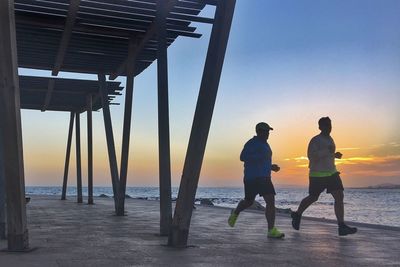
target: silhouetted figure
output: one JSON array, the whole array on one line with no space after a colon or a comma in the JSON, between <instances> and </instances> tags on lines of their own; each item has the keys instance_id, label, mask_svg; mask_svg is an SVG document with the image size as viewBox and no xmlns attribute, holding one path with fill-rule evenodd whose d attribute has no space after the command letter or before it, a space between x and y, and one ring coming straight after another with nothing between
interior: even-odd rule
<instances>
[{"instance_id":1,"label":"silhouetted figure","mask_svg":"<svg viewBox=\"0 0 400 267\"><path fill-rule=\"evenodd\" d=\"M271 178L271 171L279 172L280 168L277 164L272 164L272 151L267 141L270 130L274 130L265 122L261 122L256 125L256 130L257 136L255 136L246 143L240 155L240 160L244 162L244 182L245 198L239 202L236 208L232 210L231 214L228 220L228 224L233 228L240 212L251 206L253 203L257 194L263 197L266 203L265 217L266 217L268 225L268 237L275 238L281 238L285 236L274 226L275 222L275 190Z\"/></svg>"},{"instance_id":2,"label":"silhouetted figure","mask_svg":"<svg viewBox=\"0 0 400 267\"><path fill-rule=\"evenodd\" d=\"M317 201L321 193L326 189L328 193L332 194L335 201L334 206L335 213L338 223L338 232L340 236L357 233L357 228L347 226L344 222L344 206L343 202L344 194L343 195L344 188L340 177L335 165L335 158L341 159L342 155L340 152L336 152L336 147L334 141L330 135L332 128L330 117L322 117L318 122L321 133L312 138L309 144L307 153L309 161L309 195L301 201L297 211L291 213L292 221L292 225L294 229L299 230L300 226L301 217L304 211L313 203Z\"/></svg>"}]
</instances>

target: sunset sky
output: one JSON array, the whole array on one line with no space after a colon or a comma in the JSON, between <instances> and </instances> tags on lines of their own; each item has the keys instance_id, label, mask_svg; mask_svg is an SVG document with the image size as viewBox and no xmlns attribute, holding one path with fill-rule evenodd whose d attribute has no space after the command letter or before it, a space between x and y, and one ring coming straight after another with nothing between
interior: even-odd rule
<instances>
[{"instance_id":1,"label":"sunset sky","mask_svg":"<svg viewBox=\"0 0 400 267\"><path fill-rule=\"evenodd\" d=\"M309 140L319 132L317 122L321 116L330 116L333 126L332 135L344 159L336 161L345 186L363 186L386 183L400 183L400 0L321 0L237 0L235 13L200 180L200 186L241 186L243 169L239 156L244 143L254 135L254 125L260 121L265 121L273 127L269 141L273 151L273 161L281 166L281 171L273 176L273 181L278 185L307 185L308 175L306 152ZM172 183L178 187L182 170L206 54L211 25L196 25L203 35L202 39L178 38L169 49L169 70ZM46 112L23 110L22 118L24 149L25 179L27 185L62 185L62 179L69 120L69 113ZM158 186L157 91L156 62L135 79L128 186ZM102 113L97 111L94 115L94 146L95 186L111 186ZM122 105L111 107L118 160L122 135L123 109ZM87 180L86 159L86 117L83 113L81 120L84 186ZM73 143L69 181L70 185L76 185L75 148ZM20 69L20 74L50 76L49 72ZM96 76L62 73L63 77L96 79ZM212 16L213 9L203 11L204 16ZM124 95L116 100L123 103Z\"/></svg>"}]
</instances>

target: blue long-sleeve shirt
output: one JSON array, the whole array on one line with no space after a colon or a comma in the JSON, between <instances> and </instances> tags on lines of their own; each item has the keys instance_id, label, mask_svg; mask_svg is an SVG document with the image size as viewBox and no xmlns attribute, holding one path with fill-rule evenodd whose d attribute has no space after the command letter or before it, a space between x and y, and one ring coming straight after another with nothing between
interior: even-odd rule
<instances>
[{"instance_id":1,"label":"blue long-sleeve shirt","mask_svg":"<svg viewBox=\"0 0 400 267\"><path fill-rule=\"evenodd\" d=\"M255 136L246 143L240 155L240 160L244 162L244 179L248 181L256 178L263 177L271 177L272 153L272 151L268 143L262 140L256 136Z\"/></svg>"}]
</instances>

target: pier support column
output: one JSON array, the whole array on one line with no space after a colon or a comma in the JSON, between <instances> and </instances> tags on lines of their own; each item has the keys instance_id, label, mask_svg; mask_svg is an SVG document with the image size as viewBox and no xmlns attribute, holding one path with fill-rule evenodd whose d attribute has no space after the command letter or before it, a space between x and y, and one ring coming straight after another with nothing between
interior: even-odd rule
<instances>
[{"instance_id":1,"label":"pier support column","mask_svg":"<svg viewBox=\"0 0 400 267\"><path fill-rule=\"evenodd\" d=\"M2 133L0 130L0 239L6 239L6 207L5 203L6 199L5 193L5 180L4 171L3 148L2 141L3 139L1 137Z\"/></svg>"},{"instance_id":2,"label":"pier support column","mask_svg":"<svg viewBox=\"0 0 400 267\"><path fill-rule=\"evenodd\" d=\"M171 180L170 153L169 111L168 86L168 72L167 49L167 33L166 29L167 19L167 11L166 7L168 2L164 0L157 0L157 12L156 16L158 32L157 66L158 82L158 128L159 150L159 180L160 202L160 236L168 236L172 220Z\"/></svg>"},{"instance_id":3,"label":"pier support column","mask_svg":"<svg viewBox=\"0 0 400 267\"><path fill-rule=\"evenodd\" d=\"M4 0L0 2L0 115L0 130L2 133L0 136L4 148L0 151L3 155L7 214L7 229L8 251L24 251L29 249L26 210L24 172L22 135L20 107L20 95L18 75L17 50L15 29L14 0Z\"/></svg>"},{"instance_id":4,"label":"pier support column","mask_svg":"<svg viewBox=\"0 0 400 267\"><path fill-rule=\"evenodd\" d=\"M83 203L82 192L82 180L81 161L81 151L80 132L80 115L78 111L75 115L76 115L76 122L75 120L76 126L76 133L75 131L76 137L76 162L77 180L77 203Z\"/></svg>"},{"instance_id":5,"label":"pier support column","mask_svg":"<svg viewBox=\"0 0 400 267\"><path fill-rule=\"evenodd\" d=\"M88 95L87 98L87 129L88 161L88 203L89 205L93 204L93 137L92 116L92 95Z\"/></svg>"},{"instance_id":6,"label":"pier support column","mask_svg":"<svg viewBox=\"0 0 400 267\"><path fill-rule=\"evenodd\" d=\"M115 209L116 213L118 209L118 205L119 193L118 194L119 187L119 177L116 156L114 139L112 127L111 116L109 107L107 87L106 79L104 74L98 74L99 86L99 90L101 97L104 123L107 143L108 152L110 168L113 189Z\"/></svg>"},{"instance_id":7,"label":"pier support column","mask_svg":"<svg viewBox=\"0 0 400 267\"><path fill-rule=\"evenodd\" d=\"M168 244L175 247L186 247L189 233L190 222L203 159L209 131L218 88L229 35L232 20L234 11L235 0L217 1L214 24L212 30L203 74L195 113L190 137L183 170L176 206L171 229L169 237Z\"/></svg>"},{"instance_id":8,"label":"pier support column","mask_svg":"<svg viewBox=\"0 0 400 267\"><path fill-rule=\"evenodd\" d=\"M66 194L68 177L69 167L70 156L72 140L73 128L74 123L74 119L75 115L74 112L71 112L70 115L70 119L68 136L67 143L66 154L64 171L63 184L62 189L62 193L61 200L66 200Z\"/></svg>"},{"instance_id":9,"label":"pier support column","mask_svg":"<svg viewBox=\"0 0 400 267\"><path fill-rule=\"evenodd\" d=\"M119 200L117 210L117 216L124 216L125 212L124 206L125 202L126 188L129 155L130 137L131 125L132 109L133 101L134 79L135 63L136 59L133 55L135 54L137 46L137 40L131 38L129 46L128 57L133 60L127 62L126 75L125 106L124 115L123 130L123 134L121 156L121 164L119 182Z\"/></svg>"}]
</instances>

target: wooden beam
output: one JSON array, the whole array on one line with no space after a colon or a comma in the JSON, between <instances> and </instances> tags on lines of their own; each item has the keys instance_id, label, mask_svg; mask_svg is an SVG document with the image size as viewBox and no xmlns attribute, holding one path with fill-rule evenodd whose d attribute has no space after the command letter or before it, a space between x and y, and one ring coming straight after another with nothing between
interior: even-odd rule
<instances>
[{"instance_id":1,"label":"wooden beam","mask_svg":"<svg viewBox=\"0 0 400 267\"><path fill-rule=\"evenodd\" d=\"M55 86L55 79L49 79L48 85L48 89L47 90L45 100L43 106L41 110L42 112L46 111L51 99L52 94Z\"/></svg>"},{"instance_id":2,"label":"wooden beam","mask_svg":"<svg viewBox=\"0 0 400 267\"><path fill-rule=\"evenodd\" d=\"M74 119L75 115L74 112L71 112L70 115L70 119L68 135L67 142L66 154L64 172L63 183L61 200L65 200L66 198L67 182L68 178L69 166L70 156L72 140L73 128L74 123Z\"/></svg>"},{"instance_id":3,"label":"wooden beam","mask_svg":"<svg viewBox=\"0 0 400 267\"><path fill-rule=\"evenodd\" d=\"M78 113L75 113L76 121L75 120L76 128L76 132L75 130L76 138L76 162L77 180L77 203L83 203L82 192L82 180L81 161L81 150L80 131L80 113L76 112Z\"/></svg>"},{"instance_id":4,"label":"wooden beam","mask_svg":"<svg viewBox=\"0 0 400 267\"><path fill-rule=\"evenodd\" d=\"M137 41L135 38L131 38L129 46L128 57L133 58L127 65L126 73L127 73L126 81L125 108L124 113L123 136L122 142L121 161L120 175L119 194L119 200L117 212L117 216L122 216L125 214L124 207L126 187L127 178L129 153L130 137L132 110L133 99L134 79L135 62L137 60L131 55L135 53L137 45Z\"/></svg>"},{"instance_id":5,"label":"wooden beam","mask_svg":"<svg viewBox=\"0 0 400 267\"><path fill-rule=\"evenodd\" d=\"M119 177L116 156L114 139L112 127L111 116L110 112L108 99L107 94L107 86L106 79L104 74L98 74L99 86L99 90L101 97L103 112L103 116L106 136L108 152L110 168L113 189L115 209L116 213L118 209L119 193Z\"/></svg>"},{"instance_id":6,"label":"wooden beam","mask_svg":"<svg viewBox=\"0 0 400 267\"><path fill-rule=\"evenodd\" d=\"M120 76L126 68L128 62L132 61L133 59L137 57L145 46L148 41L156 34L157 30L157 25L155 19L150 25L148 29L139 44L135 52L131 57L128 56L126 60L120 65L116 71L116 72L111 75L110 75L109 79L113 80ZM167 14L171 11L173 7L177 4L178 0L165 0L167 1L166 6Z\"/></svg>"},{"instance_id":7,"label":"wooden beam","mask_svg":"<svg viewBox=\"0 0 400 267\"><path fill-rule=\"evenodd\" d=\"M158 129L159 151L159 179L160 201L160 236L168 236L172 220L172 210L171 187L170 147L169 116L168 83L168 60L167 62L166 23L167 10L164 0L158 0L157 3L157 37L158 41L157 58L158 90Z\"/></svg>"},{"instance_id":8,"label":"wooden beam","mask_svg":"<svg viewBox=\"0 0 400 267\"><path fill-rule=\"evenodd\" d=\"M57 76L63 63L68 45L71 37L73 26L74 26L78 11L80 2L80 0L70 0L70 2L67 16L63 33L58 51L55 63L53 68L52 73L53 76Z\"/></svg>"},{"instance_id":9,"label":"wooden beam","mask_svg":"<svg viewBox=\"0 0 400 267\"><path fill-rule=\"evenodd\" d=\"M202 17L191 15L186 15L174 13L175 14L170 14L169 13L168 18L180 20L192 22L204 23L208 24L212 24L214 23L214 19L210 18Z\"/></svg>"},{"instance_id":10,"label":"wooden beam","mask_svg":"<svg viewBox=\"0 0 400 267\"><path fill-rule=\"evenodd\" d=\"M194 118L186 156L177 200L171 230L169 237L168 244L175 247L186 247L189 233L190 223L197 187L206 145L216 98L225 54L235 5L235 0L218 1L215 14L215 22L212 31L203 74Z\"/></svg>"},{"instance_id":11,"label":"wooden beam","mask_svg":"<svg viewBox=\"0 0 400 267\"><path fill-rule=\"evenodd\" d=\"M3 147L4 172L6 188L7 224L8 251L26 251L29 247L26 211L23 155L22 136L20 105L20 96L18 74L17 49L16 40L14 10L14 0L4 0L0 2L0 112L0 128Z\"/></svg>"},{"instance_id":12,"label":"wooden beam","mask_svg":"<svg viewBox=\"0 0 400 267\"><path fill-rule=\"evenodd\" d=\"M88 153L88 204L93 204L93 139L92 112L92 95L88 95L87 98L87 131Z\"/></svg>"},{"instance_id":13,"label":"wooden beam","mask_svg":"<svg viewBox=\"0 0 400 267\"><path fill-rule=\"evenodd\" d=\"M3 153L4 153L2 141L3 141L3 138L1 137L2 133L2 131L0 131L0 240L2 239L6 239L6 207L5 203L6 199L5 182L4 167L5 169L4 162Z\"/></svg>"}]
</instances>

